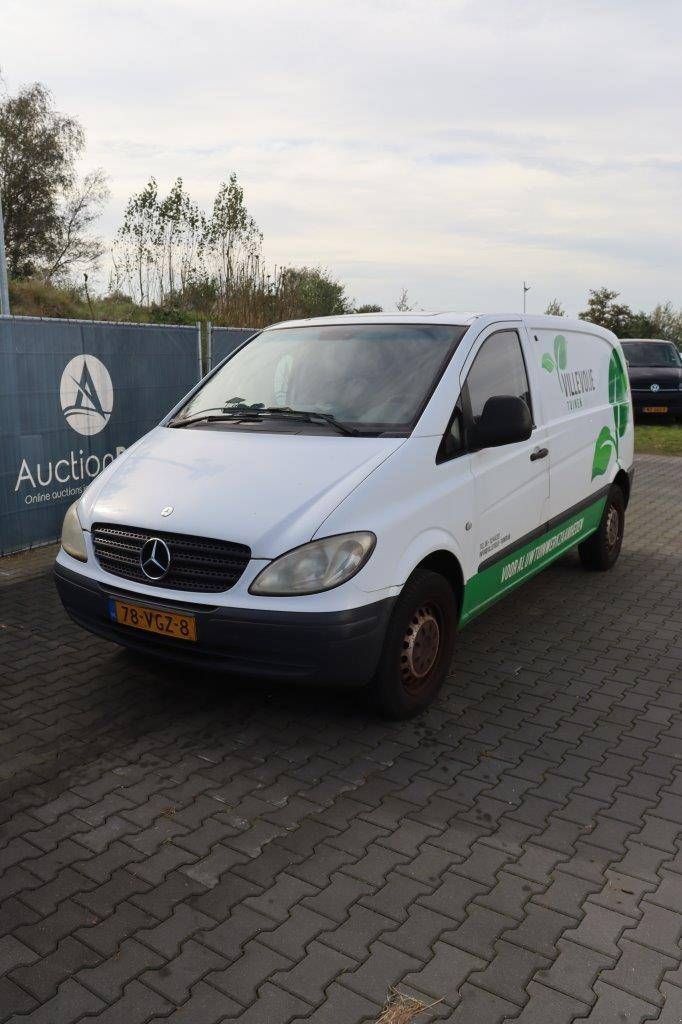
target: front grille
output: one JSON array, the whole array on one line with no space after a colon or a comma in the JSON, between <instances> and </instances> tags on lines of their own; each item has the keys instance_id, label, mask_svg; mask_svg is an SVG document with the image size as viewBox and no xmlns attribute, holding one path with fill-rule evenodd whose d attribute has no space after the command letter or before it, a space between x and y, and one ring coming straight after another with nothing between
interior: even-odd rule
<instances>
[{"instance_id":1,"label":"front grille","mask_svg":"<svg viewBox=\"0 0 682 1024\"><path fill-rule=\"evenodd\" d=\"M154 531L128 526L97 523L92 528L92 537L95 555L102 569L119 577L148 585L183 591L218 592L229 590L239 580L251 556L250 547L240 544L188 535ZM152 580L141 570L140 553L145 542L156 537L162 539L168 546L171 555L170 568L162 579Z\"/></svg>"}]
</instances>

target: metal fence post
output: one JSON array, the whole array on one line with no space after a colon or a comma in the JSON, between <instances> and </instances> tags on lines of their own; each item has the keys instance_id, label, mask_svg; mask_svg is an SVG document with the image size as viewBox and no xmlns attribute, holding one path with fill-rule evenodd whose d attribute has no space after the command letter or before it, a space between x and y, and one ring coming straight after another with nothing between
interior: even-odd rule
<instances>
[{"instance_id":1,"label":"metal fence post","mask_svg":"<svg viewBox=\"0 0 682 1024\"><path fill-rule=\"evenodd\" d=\"M200 321L196 323L197 331L197 345L198 367L199 374L198 379L201 380L203 376L202 346L202 336L201 323Z\"/></svg>"},{"instance_id":2,"label":"metal fence post","mask_svg":"<svg viewBox=\"0 0 682 1024\"><path fill-rule=\"evenodd\" d=\"M212 369L212 324L210 320L207 323L207 373Z\"/></svg>"},{"instance_id":3,"label":"metal fence post","mask_svg":"<svg viewBox=\"0 0 682 1024\"><path fill-rule=\"evenodd\" d=\"M6 256L4 238L4 224L2 208L2 201L0 195L0 315L10 315L10 310L8 286L8 279L6 261Z\"/></svg>"}]
</instances>

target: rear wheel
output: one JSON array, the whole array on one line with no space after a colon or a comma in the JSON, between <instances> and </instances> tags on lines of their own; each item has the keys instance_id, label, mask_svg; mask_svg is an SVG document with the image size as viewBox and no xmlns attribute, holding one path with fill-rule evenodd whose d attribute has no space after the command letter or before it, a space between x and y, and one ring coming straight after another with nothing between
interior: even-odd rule
<instances>
[{"instance_id":1,"label":"rear wheel","mask_svg":"<svg viewBox=\"0 0 682 1024\"><path fill-rule=\"evenodd\" d=\"M441 574L419 569L406 584L396 604L388 627L380 664L371 686L373 700L383 714L394 719L405 719L417 714L431 703L442 685L449 667L453 649L458 615L457 599L450 584Z\"/></svg>"},{"instance_id":2,"label":"rear wheel","mask_svg":"<svg viewBox=\"0 0 682 1024\"><path fill-rule=\"evenodd\" d=\"M617 560L621 549L624 531L625 507L625 501L623 493L619 486L613 485L608 494L603 514L598 528L589 538L579 545L579 554L584 566L594 571L605 571L611 568Z\"/></svg>"}]
</instances>

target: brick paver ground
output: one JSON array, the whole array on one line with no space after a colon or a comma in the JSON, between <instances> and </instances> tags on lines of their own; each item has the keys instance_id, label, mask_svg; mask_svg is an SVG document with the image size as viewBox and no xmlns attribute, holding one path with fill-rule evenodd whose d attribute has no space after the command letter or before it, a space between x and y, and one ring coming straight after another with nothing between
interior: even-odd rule
<instances>
[{"instance_id":1,"label":"brick paver ground","mask_svg":"<svg viewBox=\"0 0 682 1024\"><path fill-rule=\"evenodd\" d=\"M139 661L68 623L47 575L0 588L0 1020L66 1024L73 1022L209 1024L230 1019L252 1024L358 1024L375 1019L390 985L439 1003L419 1021L442 1019L459 1024L682 1021L682 459L640 458L621 561L611 574L588 575L571 555L462 632L450 679L436 707L412 723L388 724L369 716L355 696L244 685Z\"/></svg>"}]
</instances>

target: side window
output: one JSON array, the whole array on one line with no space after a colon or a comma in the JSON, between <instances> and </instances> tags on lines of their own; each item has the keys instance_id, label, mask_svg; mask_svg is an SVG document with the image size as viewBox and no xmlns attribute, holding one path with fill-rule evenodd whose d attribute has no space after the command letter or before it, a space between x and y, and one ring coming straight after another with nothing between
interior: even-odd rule
<instances>
[{"instance_id":1,"label":"side window","mask_svg":"<svg viewBox=\"0 0 682 1024\"><path fill-rule=\"evenodd\" d=\"M464 387L470 417L476 422L480 416L488 398L499 395L509 395L521 398L526 402L532 414L532 409L528 379L519 337L516 331L500 331L488 337L479 350L467 377Z\"/></svg>"},{"instance_id":2,"label":"side window","mask_svg":"<svg viewBox=\"0 0 682 1024\"><path fill-rule=\"evenodd\" d=\"M462 389L459 400L438 451L437 462L443 462L467 451L467 423L475 423L480 416L488 398L500 395L511 395L523 399L533 414L528 378L519 336L516 331L500 331L491 335L484 341L475 358Z\"/></svg>"}]
</instances>

